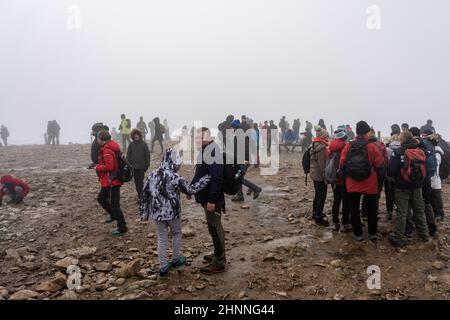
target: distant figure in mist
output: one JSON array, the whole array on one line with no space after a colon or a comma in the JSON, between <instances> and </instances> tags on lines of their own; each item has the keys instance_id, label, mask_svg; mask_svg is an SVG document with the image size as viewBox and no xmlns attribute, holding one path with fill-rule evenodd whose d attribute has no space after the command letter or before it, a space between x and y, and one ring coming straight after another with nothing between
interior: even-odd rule
<instances>
[{"instance_id":1,"label":"distant figure in mist","mask_svg":"<svg viewBox=\"0 0 450 320\"><path fill-rule=\"evenodd\" d=\"M148 123L148 127L150 132L150 135L149 140L151 141L155 135L155 124L153 120Z\"/></svg>"},{"instance_id":2,"label":"distant figure in mist","mask_svg":"<svg viewBox=\"0 0 450 320\"><path fill-rule=\"evenodd\" d=\"M140 130L143 136L143 140L144 142L146 141L146 137L149 131L147 126L142 116L141 116L139 121L136 126L137 129Z\"/></svg>"},{"instance_id":3,"label":"distant figure in mist","mask_svg":"<svg viewBox=\"0 0 450 320\"><path fill-rule=\"evenodd\" d=\"M20 179L14 177L10 175L5 175L0 178L0 207L2 204L3 198L6 197L8 198L8 204L20 204L29 192L29 187L26 182Z\"/></svg>"},{"instance_id":4,"label":"distant figure in mist","mask_svg":"<svg viewBox=\"0 0 450 320\"><path fill-rule=\"evenodd\" d=\"M301 127L300 119L298 118L293 121L293 123L292 128L295 136L295 140L294 143L297 143L299 138L300 132L300 125Z\"/></svg>"},{"instance_id":5,"label":"distant figure in mist","mask_svg":"<svg viewBox=\"0 0 450 320\"><path fill-rule=\"evenodd\" d=\"M322 129L327 130L325 123L323 119L320 119L318 123L318 124Z\"/></svg>"},{"instance_id":6,"label":"distant figure in mist","mask_svg":"<svg viewBox=\"0 0 450 320\"><path fill-rule=\"evenodd\" d=\"M49 145L59 145L60 143L59 144L60 131L61 129L59 125L56 120L50 120L52 121L48 121L47 128L47 136L46 143Z\"/></svg>"},{"instance_id":7,"label":"distant figure in mist","mask_svg":"<svg viewBox=\"0 0 450 320\"><path fill-rule=\"evenodd\" d=\"M126 116L127 115L123 114L121 116L121 122L119 127L119 131L122 137L122 144L123 150L127 150L127 146L130 142L131 143L130 135L131 131L131 120L126 118Z\"/></svg>"},{"instance_id":8,"label":"distant figure in mist","mask_svg":"<svg viewBox=\"0 0 450 320\"><path fill-rule=\"evenodd\" d=\"M287 123L286 118L284 115L280 120L279 125L280 131L281 129L281 137L282 141L284 141L285 135L287 131L288 124Z\"/></svg>"},{"instance_id":9,"label":"distant figure in mist","mask_svg":"<svg viewBox=\"0 0 450 320\"><path fill-rule=\"evenodd\" d=\"M164 129L164 140L169 141L170 141L171 137L170 139L170 130L169 128L167 119L164 119L163 123Z\"/></svg>"},{"instance_id":10,"label":"distant figure in mist","mask_svg":"<svg viewBox=\"0 0 450 320\"><path fill-rule=\"evenodd\" d=\"M163 135L165 131L165 130L164 126L160 123L160 119L157 117L156 116L153 120L154 124L154 133L151 144L151 151L149 152L153 153L154 151L154 145L157 140L158 142L161 150L161 154L163 154L164 150L163 141Z\"/></svg>"},{"instance_id":11,"label":"distant figure in mist","mask_svg":"<svg viewBox=\"0 0 450 320\"><path fill-rule=\"evenodd\" d=\"M436 131L433 125L433 121L432 120L428 120L427 123L420 128L420 132L423 133L424 131L431 130L435 133Z\"/></svg>"},{"instance_id":12,"label":"distant figure in mist","mask_svg":"<svg viewBox=\"0 0 450 320\"><path fill-rule=\"evenodd\" d=\"M7 142L9 135L10 135L8 130L6 126L2 125L1 124L0 131L0 136L2 140L5 147L9 146L8 145L8 140Z\"/></svg>"}]
</instances>

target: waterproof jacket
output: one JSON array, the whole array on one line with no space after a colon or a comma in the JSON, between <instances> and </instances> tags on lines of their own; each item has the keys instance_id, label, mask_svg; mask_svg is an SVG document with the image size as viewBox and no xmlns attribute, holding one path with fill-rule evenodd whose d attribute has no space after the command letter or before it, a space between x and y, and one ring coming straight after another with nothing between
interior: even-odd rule
<instances>
[{"instance_id":1,"label":"waterproof jacket","mask_svg":"<svg viewBox=\"0 0 450 320\"><path fill-rule=\"evenodd\" d=\"M133 140L128 147L127 152L127 158L130 163L134 169L144 170L145 172L149 168L150 162L150 152L147 143L143 139L141 131L137 131L140 135L141 136L140 140ZM132 131L132 138L136 132L136 131Z\"/></svg>"},{"instance_id":2,"label":"waterproof jacket","mask_svg":"<svg viewBox=\"0 0 450 320\"><path fill-rule=\"evenodd\" d=\"M311 179L318 182L325 181L325 170L326 162L327 144L323 141L318 141L314 139L311 150L310 175Z\"/></svg>"},{"instance_id":3,"label":"waterproof jacket","mask_svg":"<svg viewBox=\"0 0 450 320\"><path fill-rule=\"evenodd\" d=\"M422 188L422 183L418 184L410 183L412 182L405 181L401 173L402 164L402 160L401 160L405 153L405 149L418 149L419 145L416 140L412 140L402 144L401 148L396 149L393 153L389 162L388 172L388 176L394 178L395 184L395 188L405 190Z\"/></svg>"},{"instance_id":4,"label":"waterproof jacket","mask_svg":"<svg viewBox=\"0 0 450 320\"><path fill-rule=\"evenodd\" d=\"M111 180L111 175L115 173L119 170L119 166L117 158L121 152L119 144L112 140L110 140L102 147L100 147L98 154L98 163L96 166L96 170L98 174L100 184L102 188L105 188L117 186L121 186L123 183L119 180L115 179Z\"/></svg>"}]
</instances>

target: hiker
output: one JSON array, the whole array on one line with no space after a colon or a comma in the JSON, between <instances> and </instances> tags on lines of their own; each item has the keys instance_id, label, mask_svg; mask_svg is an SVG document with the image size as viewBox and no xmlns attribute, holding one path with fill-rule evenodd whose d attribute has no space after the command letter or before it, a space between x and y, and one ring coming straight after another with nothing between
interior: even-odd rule
<instances>
[{"instance_id":1,"label":"hiker","mask_svg":"<svg viewBox=\"0 0 450 320\"><path fill-rule=\"evenodd\" d=\"M434 213L435 221L442 221L444 217L443 203L442 196L442 183L440 174L441 172L440 167L443 161L445 154L444 150L439 146L438 138L438 134L432 133L432 129L426 129L422 134L422 138L430 142L434 148L437 162L437 169L435 174L431 178L431 205Z\"/></svg>"},{"instance_id":2,"label":"hiker","mask_svg":"<svg viewBox=\"0 0 450 320\"><path fill-rule=\"evenodd\" d=\"M142 116L141 116L138 123L137 123L136 127L142 134L142 139L145 143L147 141L146 138L148 132L148 128ZM132 133L131 135L131 140L132 138Z\"/></svg>"},{"instance_id":3,"label":"hiker","mask_svg":"<svg viewBox=\"0 0 450 320\"><path fill-rule=\"evenodd\" d=\"M10 175L5 175L0 178L0 206L2 205L3 197L7 197L9 199L6 204L18 204L22 203L24 198L26 197L29 192L29 187L27 183L21 179L14 177Z\"/></svg>"},{"instance_id":4,"label":"hiker","mask_svg":"<svg viewBox=\"0 0 450 320\"><path fill-rule=\"evenodd\" d=\"M320 119L318 123L318 124L322 129L327 130L325 123L323 119Z\"/></svg>"},{"instance_id":5,"label":"hiker","mask_svg":"<svg viewBox=\"0 0 450 320\"><path fill-rule=\"evenodd\" d=\"M400 135L402 131L401 130L400 126L398 124L394 124L392 125L391 126L391 136L394 135Z\"/></svg>"},{"instance_id":6,"label":"hiker","mask_svg":"<svg viewBox=\"0 0 450 320\"><path fill-rule=\"evenodd\" d=\"M7 141L10 134L9 131L6 126L2 125L1 124L0 131L0 136L2 140L5 147L9 146L8 145L8 141Z\"/></svg>"},{"instance_id":7,"label":"hiker","mask_svg":"<svg viewBox=\"0 0 450 320\"><path fill-rule=\"evenodd\" d=\"M48 121L47 128L47 144L56 145L54 144L59 145L60 127L56 120L51 120L53 121Z\"/></svg>"},{"instance_id":8,"label":"hiker","mask_svg":"<svg viewBox=\"0 0 450 320\"><path fill-rule=\"evenodd\" d=\"M301 146L302 148L302 152L305 153L307 149L311 146L313 138L313 135L310 128L308 126L302 134L303 137Z\"/></svg>"},{"instance_id":9,"label":"hiker","mask_svg":"<svg viewBox=\"0 0 450 320\"><path fill-rule=\"evenodd\" d=\"M157 117L156 116L153 120L154 126L154 132L153 137L151 143L151 151L149 152L153 153L154 151L154 145L157 140L159 144L161 152L160 154L162 155L164 151L163 140L163 135L165 131L165 130L164 126L160 123L160 119Z\"/></svg>"},{"instance_id":10,"label":"hiker","mask_svg":"<svg viewBox=\"0 0 450 320\"><path fill-rule=\"evenodd\" d=\"M167 119L164 119L163 122L164 130L163 134L164 132L164 140L169 141L171 140L170 135L170 130L169 128Z\"/></svg>"},{"instance_id":11,"label":"hiker","mask_svg":"<svg viewBox=\"0 0 450 320\"><path fill-rule=\"evenodd\" d=\"M352 127L348 124L346 127L347 134L348 140L349 141L351 141L355 140L356 137L354 131L353 133Z\"/></svg>"},{"instance_id":12,"label":"hiker","mask_svg":"<svg viewBox=\"0 0 450 320\"><path fill-rule=\"evenodd\" d=\"M140 206L140 212L141 220L145 221L150 218L155 221L157 234L157 246L158 258L160 266L159 275L162 278L167 277L170 269L183 267L186 263L186 257L181 255L182 237L180 192L190 195L194 194L205 188L208 184L210 179L210 175L205 175L199 179L196 183L191 185L186 179L178 174L180 168L182 163L182 159L178 151L170 148L167 149L159 167L150 173L142 195L142 200ZM169 264L167 257L168 240L168 229L170 228L172 239L172 260Z\"/></svg>"},{"instance_id":13,"label":"hiker","mask_svg":"<svg viewBox=\"0 0 450 320\"><path fill-rule=\"evenodd\" d=\"M387 176L384 185L386 204L387 216L387 220L392 220L394 208L395 200L395 180L393 177ZM401 144L400 142L399 135L395 134L390 137L390 139L386 149L387 153L388 160L388 164L393 154L397 149L401 148Z\"/></svg>"},{"instance_id":14,"label":"hiker","mask_svg":"<svg viewBox=\"0 0 450 320\"><path fill-rule=\"evenodd\" d=\"M259 158L260 136L260 130L257 123L253 123L253 130L251 136L252 140L253 139L257 146L256 155L252 154L251 156L253 157L253 161L255 168L259 166L260 162Z\"/></svg>"},{"instance_id":15,"label":"hiker","mask_svg":"<svg viewBox=\"0 0 450 320\"><path fill-rule=\"evenodd\" d=\"M313 180L315 193L313 204L313 217L315 222L319 225L328 226L329 222L325 219L323 211L327 195L327 185L325 179L325 172L326 154L328 145L329 133L320 126L316 125L315 128L316 136L313 140L311 149L310 160L310 171L311 179Z\"/></svg>"},{"instance_id":16,"label":"hiker","mask_svg":"<svg viewBox=\"0 0 450 320\"><path fill-rule=\"evenodd\" d=\"M296 140L297 140L296 137L295 133L292 129L288 129L286 133L284 139L283 144L282 146L287 150L285 151L289 152L289 150L288 146L292 146L292 147L291 151L294 152Z\"/></svg>"},{"instance_id":17,"label":"hiker","mask_svg":"<svg viewBox=\"0 0 450 320\"><path fill-rule=\"evenodd\" d=\"M244 115L242 115L241 118L240 127L244 132L244 133L248 131L248 130L252 128L251 127L246 116Z\"/></svg>"},{"instance_id":18,"label":"hiker","mask_svg":"<svg viewBox=\"0 0 450 320\"><path fill-rule=\"evenodd\" d=\"M226 131L230 129L231 129L231 124L234 119L234 116L232 115L228 115L225 120L218 125L218 129L221 135L220 139L222 142L224 150L226 146Z\"/></svg>"},{"instance_id":19,"label":"hiker","mask_svg":"<svg viewBox=\"0 0 450 320\"><path fill-rule=\"evenodd\" d=\"M100 148L98 152L98 163L96 166L96 170L98 174L101 187L97 200L104 210L110 215L110 219L105 222L109 223L116 220L117 224L117 229L111 232L112 236L121 236L127 233L127 225L122 211L120 205L120 189L123 183L115 177L115 176L119 169L118 156L121 152L119 144L112 140L109 132L105 130L101 130L96 137Z\"/></svg>"},{"instance_id":20,"label":"hiker","mask_svg":"<svg viewBox=\"0 0 450 320\"><path fill-rule=\"evenodd\" d=\"M384 168L388 168L388 162L387 149L383 142L379 141L373 128L371 128L368 134L368 141L369 143L373 143L378 149L382 155L384 159ZM363 198L362 203L361 216L364 220L367 219L368 215L368 208L367 195L364 195ZM380 192L378 195L376 204L377 210L377 214L378 216L379 206L379 201L381 194L381 189L380 187ZM384 178L383 176L383 181L387 180L386 179L386 175Z\"/></svg>"},{"instance_id":21,"label":"hiker","mask_svg":"<svg viewBox=\"0 0 450 320\"><path fill-rule=\"evenodd\" d=\"M215 159L216 153L220 151L219 147L212 139L210 130L205 127L201 127L196 135L196 144L202 149L196 164L194 177L191 183L196 184L203 176L210 175L210 182L207 187L195 194L195 199L197 203L201 204L204 209L209 232L211 236L215 252L211 255L206 255L202 258L208 265L200 269L201 273L211 274L225 271L226 258L225 249L225 233L222 224L222 213L225 213L225 199L223 189L223 179L224 165L214 161L210 161L206 162L205 160Z\"/></svg>"},{"instance_id":22,"label":"hiker","mask_svg":"<svg viewBox=\"0 0 450 320\"><path fill-rule=\"evenodd\" d=\"M436 131L433 125L433 121L432 120L428 120L427 123L420 128L420 133L422 133L426 130L431 130L434 134Z\"/></svg>"},{"instance_id":23,"label":"hiker","mask_svg":"<svg viewBox=\"0 0 450 320\"><path fill-rule=\"evenodd\" d=\"M407 242L406 231L406 227L408 211L410 206L413 212L414 221L420 238L425 242L429 240L429 232L425 215L425 210L422 192L423 180L426 176L425 159L425 152L419 148L419 144L414 138L412 132L404 131L400 135L401 148L394 151L390 160L387 174L395 179L395 199L397 207L397 214L396 218L395 231L389 235L389 240L392 245L396 247L403 247Z\"/></svg>"},{"instance_id":24,"label":"hiker","mask_svg":"<svg viewBox=\"0 0 450 320\"><path fill-rule=\"evenodd\" d=\"M425 206L425 214L429 231L429 235L433 237L437 231L437 226L435 220L433 209L431 203L431 196L432 192L431 183L431 178L438 170L437 165L437 160L434 148L430 141L424 140L421 136L420 129L416 127L411 127L410 131L413 135L414 139L418 142L418 147L424 151L425 155L425 161L426 175L423 180L422 196L424 200ZM407 229L409 235L412 231L413 220L411 215L409 215ZM425 134L433 134L434 130L428 129L423 132Z\"/></svg>"},{"instance_id":25,"label":"hiker","mask_svg":"<svg viewBox=\"0 0 450 320\"><path fill-rule=\"evenodd\" d=\"M244 130L244 137L243 141L237 138L236 131L242 129L240 121L236 119L232 122L231 127L235 130L234 141L234 157L239 159L239 152L244 152L244 163L238 163L241 171L242 183L240 184L238 193L230 199L235 202L241 202L245 201L243 190L243 185L250 189L253 194L253 200L256 200L259 196L262 190L262 189L252 182L244 178L250 165L250 137L246 136Z\"/></svg>"},{"instance_id":26,"label":"hiker","mask_svg":"<svg viewBox=\"0 0 450 320\"><path fill-rule=\"evenodd\" d=\"M305 131L308 131L308 128L311 133L313 129L313 124L311 122L307 121L306 120L306 124Z\"/></svg>"},{"instance_id":27,"label":"hiker","mask_svg":"<svg viewBox=\"0 0 450 320\"><path fill-rule=\"evenodd\" d=\"M284 141L285 135L287 131L287 124L286 117L284 116L282 116L279 123L279 127L281 131L281 141Z\"/></svg>"},{"instance_id":28,"label":"hiker","mask_svg":"<svg viewBox=\"0 0 450 320\"><path fill-rule=\"evenodd\" d=\"M340 159L342 151L347 144L347 133L345 124L337 127L336 131L334 133L334 139L331 141L327 150L325 173L325 178L331 185L333 192L333 196L334 196L332 208L333 231L339 231L341 227L339 219L339 212L342 203L342 223L343 231L346 232L351 231L350 214L349 210L347 192L345 183L345 179L339 176L338 172Z\"/></svg>"},{"instance_id":29,"label":"hiker","mask_svg":"<svg viewBox=\"0 0 450 320\"><path fill-rule=\"evenodd\" d=\"M269 125L267 119L261 127L261 131L263 147L266 147L268 143L269 129Z\"/></svg>"},{"instance_id":30,"label":"hiker","mask_svg":"<svg viewBox=\"0 0 450 320\"><path fill-rule=\"evenodd\" d=\"M368 215L368 238L373 241L377 240L377 207L378 195L384 182L386 170L384 157L376 146L368 141L369 137L370 127L365 121L359 121L356 127L356 139L348 144L341 153L340 167L346 178L346 184L348 195L350 212L353 231L353 236L356 241L361 241L364 239L360 215L360 204L362 195L366 196Z\"/></svg>"},{"instance_id":31,"label":"hiker","mask_svg":"<svg viewBox=\"0 0 450 320\"><path fill-rule=\"evenodd\" d=\"M152 141L154 136L155 136L155 124L153 120L148 123L148 127L150 132L150 135L149 140Z\"/></svg>"},{"instance_id":32,"label":"hiker","mask_svg":"<svg viewBox=\"0 0 450 320\"><path fill-rule=\"evenodd\" d=\"M267 146L268 154L271 154L272 142L276 145L278 145L278 134L275 134L275 135L272 140L272 133L278 132L278 127L275 125L273 120L270 120L269 123L269 128L267 134L268 138L267 139Z\"/></svg>"},{"instance_id":33,"label":"hiker","mask_svg":"<svg viewBox=\"0 0 450 320\"><path fill-rule=\"evenodd\" d=\"M131 132L132 141L128 147L127 152L127 158L133 168L133 174L135 185L136 191L140 200L142 192L143 189L145 172L147 171L150 165L150 152L147 144L144 140L144 136L142 132L138 129L133 129Z\"/></svg>"},{"instance_id":34,"label":"hiker","mask_svg":"<svg viewBox=\"0 0 450 320\"><path fill-rule=\"evenodd\" d=\"M122 137L122 146L123 150L127 150L127 146L131 141L130 137L131 127L131 120L126 118L126 116L127 115L123 114L121 116L121 122L118 129Z\"/></svg>"},{"instance_id":35,"label":"hiker","mask_svg":"<svg viewBox=\"0 0 450 320\"><path fill-rule=\"evenodd\" d=\"M295 138L295 142L293 143L298 143L300 132L300 125L301 127L300 119L298 118L296 119L295 119L293 123L292 128L294 132Z\"/></svg>"},{"instance_id":36,"label":"hiker","mask_svg":"<svg viewBox=\"0 0 450 320\"><path fill-rule=\"evenodd\" d=\"M98 133L103 130L107 131L109 130L108 126L107 126L102 123L96 123L92 126L91 130L92 130L91 134L94 138L94 139L91 145L91 156L90 154L91 160L91 164L88 169L93 169L98 163L98 152L100 148L97 138Z\"/></svg>"},{"instance_id":37,"label":"hiker","mask_svg":"<svg viewBox=\"0 0 450 320\"><path fill-rule=\"evenodd\" d=\"M403 123L401 126L401 130L402 132L407 131L409 131L409 124L407 123Z\"/></svg>"}]
</instances>

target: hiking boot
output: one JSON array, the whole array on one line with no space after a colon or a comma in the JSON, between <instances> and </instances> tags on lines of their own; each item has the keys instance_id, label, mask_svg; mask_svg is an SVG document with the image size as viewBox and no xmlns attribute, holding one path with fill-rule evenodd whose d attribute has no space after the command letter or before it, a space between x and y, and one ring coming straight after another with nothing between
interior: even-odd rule
<instances>
[{"instance_id":1,"label":"hiking boot","mask_svg":"<svg viewBox=\"0 0 450 320\"><path fill-rule=\"evenodd\" d=\"M373 234L372 236L372 234L368 236L368 239L372 241L374 241L378 240L378 238L377 234Z\"/></svg>"},{"instance_id":2,"label":"hiking boot","mask_svg":"<svg viewBox=\"0 0 450 320\"><path fill-rule=\"evenodd\" d=\"M169 263L169 268L171 268L176 269L184 267L186 265L187 259L185 256L181 256L175 261L173 261Z\"/></svg>"},{"instance_id":3,"label":"hiking boot","mask_svg":"<svg viewBox=\"0 0 450 320\"><path fill-rule=\"evenodd\" d=\"M201 273L207 274L208 275L217 273L221 273L225 271L225 266L219 266L214 264L210 264L200 269Z\"/></svg>"},{"instance_id":4,"label":"hiking boot","mask_svg":"<svg viewBox=\"0 0 450 320\"><path fill-rule=\"evenodd\" d=\"M343 226L343 230L341 231L346 232L350 232L352 229L352 225L350 224L346 224Z\"/></svg>"},{"instance_id":5,"label":"hiking boot","mask_svg":"<svg viewBox=\"0 0 450 320\"><path fill-rule=\"evenodd\" d=\"M316 218L314 219L316 224L323 226L329 226L329 222L326 219L322 218Z\"/></svg>"},{"instance_id":6,"label":"hiking boot","mask_svg":"<svg viewBox=\"0 0 450 320\"><path fill-rule=\"evenodd\" d=\"M112 231L111 234L112 236L117 237L125 235L127 232L126 230L122 231L124 230L117 230L119 229Z\"/></svg>"},{"instance_id":7,"label":"hiking boot","mask_svg":"<svg viewBox=\"0 0 450 320\"><path fill-rule=\"evenodd\" d=\"M159 279L164 280L168 278L169 271L169 267L168 267L164 269L160 269L159 274Z\"/></svg>"},{"instance_id":8,"label":"hiking boot","mask_svg":"<svg viewBox=\"0 0 450 320\"><path fill-rule=\"evenodd\" d=\"M358 241L359 242L363 241L364 239L364 238L362 234L358 236L354 234L352 236L354 240Z\"/></svg>"},{"instance_id":9,"label":"hiking boot","mask_svg":"<svg viewBox=\"0 0 450 320\"><path fill-rule=\"evenodd\" d=\"M237 194L235 197L234 195L231 199L231 201L236 202L241 202L245 201L245 198L241 195L238 196Z\"/></svg>"},{"instance_id":10,"label":"hiking boot","mask_svg":"<svg viewBox=\"0 0 450 320\"><path fill-rule=\"evenodd\" d=\"M259 196L262 191L262 190L263 189L259 188L254 192L253 196L253 200L256 200Z\"/></svg>"},{"instance_id":11,"label":"hiking boot","mask_svg":"<svg viewBox=\"0 0 450 320\"><path fill-rule=\"evenodd\" d=\"M333 225L333 229L332 230L336 232L338 232L340 229L340 224L338 223L334 223Z\"/></svg>"}]
</instances>

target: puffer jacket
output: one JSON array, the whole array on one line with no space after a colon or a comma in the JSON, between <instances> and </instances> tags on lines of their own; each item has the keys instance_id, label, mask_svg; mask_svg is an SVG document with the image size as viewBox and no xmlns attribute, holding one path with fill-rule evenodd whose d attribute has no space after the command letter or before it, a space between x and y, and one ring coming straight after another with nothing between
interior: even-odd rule
<instances>
[{"instance_id":1,"label":"puffer jacket","mask_svg":"<svg viewBox=\"0 0 450 320\"><path fill-rule=\"evenodd\" d=\"M98 174L99 180L102 188L120 186L123 184L120 180L114 179L111 180L111 175L115 173L119 170L119 166L118 162L117 157L121 152L120 146L114 140L110 140L102 147L100 147L98 154L98 163L96 166L96 170Z\"/></svg>"},{"instance_id":2,"label":"puffer jacket","mask_svg":"<svg viewBox=\"0 0 450 320\"><path fill-rule=\"evenodd\" d=\"M183 177L177 173L181 165L182 160L178 152L172 149L168 149L158 169L151 172L144 187L140 204L140 215L142 220L147 220L150 218L156 221L166 221L180 218L181 212L180 192L191 195L196 193L203 189L209 184L210 176L206 175L201 178L195 183L191 184Z\"/></svg>"},{"instance_id":3,"label":"puffer jacket","mask_svg":"<svg viewBox=\"0 0 450 320\"><path fill-rule=\"evenodd\" d=\"M319 141L314 138L313 144L311 150L310 174L312 180L318 182L325 181L325 167L326 163L327 145L324 141Z\"/></svg>"}]
</instances>

